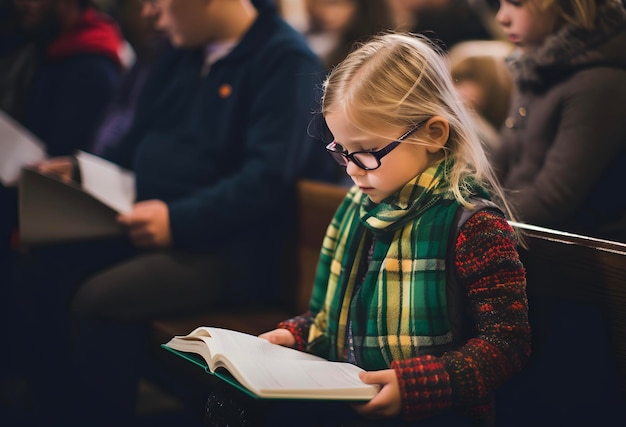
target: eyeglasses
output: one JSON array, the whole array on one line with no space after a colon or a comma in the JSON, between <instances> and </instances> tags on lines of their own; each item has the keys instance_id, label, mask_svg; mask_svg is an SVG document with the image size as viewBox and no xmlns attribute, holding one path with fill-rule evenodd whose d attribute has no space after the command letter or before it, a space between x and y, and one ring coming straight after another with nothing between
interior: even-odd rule
<instances>
[{"instance_id":1,"label":"eyeglasses","mask_svg":"<svg viewBox=\"0 0 626 427\"><path fill-rule=\"evenodd\" d=\"M378 169L381 165L381 159L388 154L400 144L404 140L422 126L427 120L420 122L411 128L401 136L378 151L357 151L349 153L338 143L335 140L326 146L327 151L340 166L347 167L349 159L357 166L362 169L368 171Z\"/></svg>"}]
</instances>

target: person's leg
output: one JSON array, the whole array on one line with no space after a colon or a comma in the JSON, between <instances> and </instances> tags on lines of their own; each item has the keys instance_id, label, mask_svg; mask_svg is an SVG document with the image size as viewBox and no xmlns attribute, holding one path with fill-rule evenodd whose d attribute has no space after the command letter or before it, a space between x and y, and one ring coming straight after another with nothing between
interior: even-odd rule
<instances>
[{"instance_id":1,"label":"person's leg","mask_svg":"<svg viewBox=\"0 0 626 427\"><path fill-rule=\"evenodd\" d=\"M100 316L123 321L146 321L159 316L199 309L203 309L216 303L229 274L221 260L211 255L194 254L172 251L145 253L90 277L81 285L72 301L72 311L80 317Z\"/></svg>"},{"instance_id":2,"label":"person's leg","mask_svg":"<svg viewBox=\"0 0 626 427\"><path fill-rule=\"evenodd\" d=\"M31 387L36 412L41 413L45 420L51 421L60 414L70 389L68 373L71 366L69 302L78 284L86 276L137 252L124 240L113 239L100 241L82 242L36 248L22 255L15 265L15 270L10 287L11 300L7 301L10 333L6 340L12 344L8 347L11 371L16 375L27 379Z\"/></svg>"},{"instance_id":3,"label":"person's leg","mask_svg":"<svg viewBox=\"0 0 626 427\"><path fill-rule=\"evenodd\" d=\"M11 331L9 326L10 320L9 313L10 305L12 298L12 290L10 286L12 279L13 268L17 254L12 247L12 235L17 225L17 195L15 189L6 187L0 184L0 305L0 314L1 318L0 325L1 333L3 337L7 337ZM6 352L1 352L0 359L0 381L6 380L10 373L6 369L10 361Z\"/></svg>"},{"instance_id":4,"label":"person's leg","mask_svg":"<svg viewBox=\"0 0 626 427\"><path fill-rule=\"evenodd\" d=\"M136 400L137 383L145 355L149 320L159 316L209 307L215 304L223 284L226 280L223 263L211 256L187 254L175 252L154 252L143 254L92 276L83 283L72 301L72 310L76 317L77 329L74 365L77 383L77 399L84 410L83 417L92 424L99 422L103 425L117 425L133 417ZM95 413L100 413L99 418L94 418ZM107 408L103 414L102 408Z\"/></svg>"}]
</instances>

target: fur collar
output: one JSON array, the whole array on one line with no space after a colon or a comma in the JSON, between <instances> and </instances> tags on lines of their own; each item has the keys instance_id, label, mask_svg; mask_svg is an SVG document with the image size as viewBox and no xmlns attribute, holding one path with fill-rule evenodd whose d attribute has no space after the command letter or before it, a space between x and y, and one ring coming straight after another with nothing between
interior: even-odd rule
<instances>
[{"instance_id":1,"label":"fur collar","mask_svg":"<svg viewBox=\"0 0 626 427\"><path fill-rule=\"evenodd\" d=\"M596 30L591 31L575 28L569 24L564 25L560 30L547 38L542 46L526 54L516 51L505 60L519 86L521 90L545 87L580 69L592 66L605 65L617 66L626 69L626 12L620 0L608 0L598 10Z\"/></svg>"}]
</instances>

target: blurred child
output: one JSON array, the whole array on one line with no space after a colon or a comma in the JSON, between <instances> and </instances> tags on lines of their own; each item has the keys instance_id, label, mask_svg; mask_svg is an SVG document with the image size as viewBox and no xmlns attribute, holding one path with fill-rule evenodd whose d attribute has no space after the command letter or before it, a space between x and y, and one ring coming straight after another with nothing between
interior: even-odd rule
<instances>
[{"instance_id":1,"label":"blurred child","mask_svg":"<svg viewBox=\"0 0 626 427\"><path fill-rule=\"evenodd\" d=\"M475 113L476 122L482 138L490 150L498 144L498 129L502 126L507 114L513 87L512 77L505 64L504 59L511 53L513 45L507 42L492 40L474 40L456 44L449 52L450 71L456 87L469 108Z\"/></svg>"},{"instance_id":2,"label":"blurred child","mask_svg":"<svg viewBox=\"0 0 626 427\"><path fill-rule=\"evenodd\" d=\"M530 352L530 329L528 324L525 273L516 249L518 241L503 212L511 214L496 183L469 116L452 83L442 54L422 37L389 33L372 39L350 55L331 72L324 85L322 112L335 139L326 149L344 167L354 184L329 226L321 252L309 313L282 322L277 329L260 335L272 342L317 354L328 359L352 362L368 371L360 376L364 382L381 385L381 390L369 403L343 407L345 412L315 411L298 421L315 423L325 416L332 420L367 420L367 425L394 425L428 418L428 425L467 425L469 418L477 425L494 425L494 391L524 366ZM493 196L502 209L487 200Z\"/></svg>"},{"instance_id":3,"label":"blurred child","mask_svg":"<svg viewBox=\"0 0 626 427\"><path fill-rule=\"evenodd\" d=\"M517 49L507 60L516 88L493 162L503 186L510 190L509 198L523 222L626 242L626 200L617 190L626 179L626 122L623 115L626 101L626 13L621 0L503 0L496 18ZM611 425L618 419L626 419L626 395L614 385L619 375L607 336L608 330L606 315L597 307L556 296L535 295L531 303L531 319L543 319L533 324L535 343L532 362L528 367L528 389L536 392L520 395L518 407L539 409L541 405L547 407L552 419L541 416L544 425ZM525 412L516 416L519 425L530 425L532 421Z\"/></svg>"},{"instance_id":4,"label":"blurred child","mask_svg":"<svg viewBox=\"0 0 626 427\"><path fill-rule=\"evenodd\" d=\"M510 73L506 68L504 60L512 52L513 47L510 43L501 41L480 41L469 41L458 44L450 50L449 56L452 78L463 99L467 102L469 107L479 113L488 121L490 125L497 129L502 125L507 115L513 84Z\"/></svg>"},{"instance_id":5,"label":"blurred child","mask_svg":"<svg viewBox=\"0 0 626 427\"><path fill-rule=\"evenodd\" d=\"M504 187L511 190L511 200L524 222L626 242L626 199L615 195L615 183L624 182L626 167L626 123L622 109L626 103L626 13L621 0L524 0L520 2L503 1L496 18L517 48L508 61L518 92L514 98L501 135L500 148L494 157L494 163Z\"/></svg>"}]
</instances>

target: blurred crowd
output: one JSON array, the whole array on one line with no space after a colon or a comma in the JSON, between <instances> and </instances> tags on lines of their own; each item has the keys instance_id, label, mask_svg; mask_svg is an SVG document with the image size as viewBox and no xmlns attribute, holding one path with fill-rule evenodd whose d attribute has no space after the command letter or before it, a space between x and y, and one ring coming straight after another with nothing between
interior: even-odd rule
<instances>
[{"instance_id":1,"label":"blurred crowd","mask_svg":"<svg viewBox=\"0 0 626 427\"><path fill-rule=\"evenodd\" d=\"M333 141L320 111L320 90L326 77L354 48L380 32L410 32L426 39L445 60L458 92L458 103L466 108L518 221L626 243L626 199L619 194L626 169L626 122L623 111L626 100L626 13L622 0L335 0L0 0L0 108L42 141L50 158L70 174L75 150L89 151L135 171L139 197L132 213L119 219L129 229L128 240L89 246L44 248L25 257L19 251L18 188L0 185L0 281L3 301L11 301L30 284L41 300L32 310L47 319L58 317L59 329L65 331L67 310L86 318L85 328L107 328L90 323L94 313L114 322L145 321L175 309L182 311L248 298L247 303L276 302L282 245L289 240L294 218L293 185L300 177L351 186L351 180L323 149ZM24 313L14 313L19 305L8 302L3 327ZM184 291L172 286L182 274L189 274ZM155 298L143 305L144 294Z\"/></svg>"}]
</instances>

